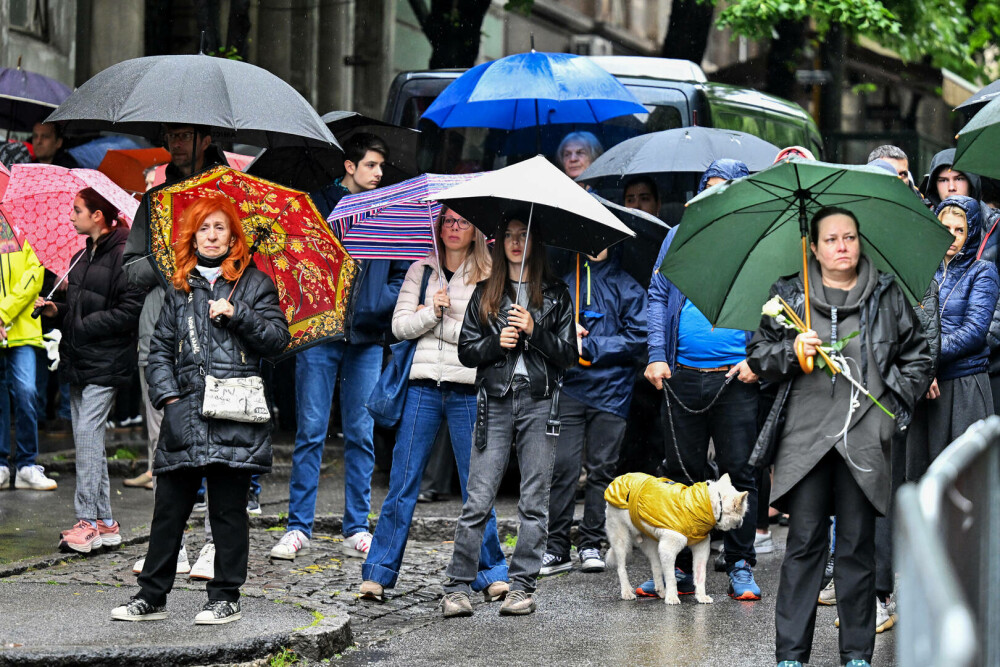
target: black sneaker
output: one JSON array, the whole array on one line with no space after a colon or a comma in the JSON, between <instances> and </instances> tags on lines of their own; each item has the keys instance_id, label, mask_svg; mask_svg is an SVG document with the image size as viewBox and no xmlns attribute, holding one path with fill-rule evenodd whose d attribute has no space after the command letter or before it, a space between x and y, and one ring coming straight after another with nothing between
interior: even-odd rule
<instances>
[{"instance_id":1,"label":"black sneaker","mask_svg":"<svg viewBox=\"0 0 1000 667\"><path fill-rule=\"evenodd\" d=\"M135 595L129 602L124 605L114 608L111 613L112 619L117 620L138 622L141 621L150 621L163 620L167 618L167 614L165 605L155 606Z\"/></svg>"},{"instance_id":2,"label":"black sneaker","mask_svg":"<svg viewBox=\"0 0 1000 667\"><path fill-rule=\"evenodd\" d=\"M542 560L542 565L539 572L539 576L546 576L570 570L572 567L572 561L569 555L558 556L549 553L545 553Z\"/></svg>"},{"instance_id":3,"label":"black sneaker","mask_svg":"<svg viewBox=\"0 0 1000 667\"><path fill-rule=\"evenodd\" d=\"M834 557L831 553L825 567L824 574L822 582L824 587L833 579L834 569Z\"/></svg>"},{"instance_id":4,"label":"black sneaker","mask_svg":"<svg viewBox=\"0 0 1000 667\"><path fill-rule=\"evenodd\" d=\"M209 600L203 607L203 611L198 613L195 618L195 624L224 624L241 619L241 606L239 601L232 602L220 600Z\"/></svg>"},{"instance_id":5,"label":"black sneaker","mask_svg":"<svg viewBox=\"0 0 1000 667\"><path fill-rule=\"evenodd\" d=\"M606 563L601 557L600 551L595 548L583 548L579 553L581 564L581 571L585 573L595 573L604 572L606 568Z\"/></svg>"},{"instance_id":6,"label":"black sneaker","mask_svg":"<svg viewBox=\"0 0 1000 667\"><path fill-rule=\"evenodd\" d=\"M262 512L259 500L259 495L251 491L249 494L247 506L246 510L249 515L260 515Z\"/></svg>"}]
</instances>

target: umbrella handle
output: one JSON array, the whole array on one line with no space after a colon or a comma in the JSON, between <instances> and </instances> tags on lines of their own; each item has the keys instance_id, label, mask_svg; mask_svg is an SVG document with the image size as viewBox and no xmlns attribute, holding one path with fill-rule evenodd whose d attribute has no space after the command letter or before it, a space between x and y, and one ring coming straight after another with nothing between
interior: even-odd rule
<instances>
[{"instance_id":1,"label":"umbrella handle","mask_svg":"<svg viewBox=\"0 0 1000 667\"><path fill-rule=\"evenodd\" d=\"M580 254L577 252L576 261L576 273L574 311L575 323L579 327L579 304L580 282ZM593 363L580 357L579 356L578 361L580 366L589 367Z\"/></svg>"},{"instance_id":2,"label":"umbrella handle","mask_svg":"<svg viewBox=\"0 0 1000 667\"><path fill-rule=\"evenodd\" d=\"M808 238L804 235L801 240L802 244L804 293L805 300L804 305L804 323L807 330L811 330L811 317L810 294L807 252ZM801 345L797 345L795 350L800 366L805 374L809 374L813 372L814 368L814 358L805 355Z\"/></svg>"}]
</instances>

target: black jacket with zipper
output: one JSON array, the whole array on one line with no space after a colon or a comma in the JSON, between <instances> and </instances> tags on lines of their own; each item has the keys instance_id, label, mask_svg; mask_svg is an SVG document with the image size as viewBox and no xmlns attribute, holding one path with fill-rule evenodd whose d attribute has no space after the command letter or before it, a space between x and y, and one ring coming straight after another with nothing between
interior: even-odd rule
<instances>
[{"instance_id":1,"label":"black jacket with zipper","mask_svg":"<svg viewBox=\"0 0 1000 667\"><path fill-rule=\"evenodd\" d=\"M208 316L210 299L227 298L233 285L220 276L213 286L194 269L189 277L192 299L189 309L187 292L169 288L150 347L146 376L152 406L165 410L152 471L157 474L181 468L198 467L219 463L255 473L270 472L272 456L270 442L271 422L258 424L206 418L200 414L204 391L204 379L191 347L187 319L189 312L193 315L205 373L219 379L258 376L262 359L278 355L288 346L290 335L273 282L252 264L244 272L230 300L235 310L223 328L213 325ZM165 406L170 398L180 399Z\"/></svg>"},{"instance_id":2,"label":"black jacket with zipper","mask_svg":"<svg viewBox=\"0 0 1000 667\"><path fill-rule=\"evenodd\" d=\"M88 237L85 248L72 257L65 303L57 303L57 321L62 332L59 369L63 380L75 385L119 386L128 384L136 367L136 339L139 315L142 307L143 293L128 286L122 267L123 252L128 232L127 228L118 225L95 242Z\"/></svg>"},{"instance_id":3,"label":"black jacket with zipper","mask_svg":"<svg viewBox=\"0 0 1000 667\"><path fill-rule=\"evenodd\" d=\"M523 352L530 385L530 395L535 398L548 398L561 381L563 371L578 360L572 302L567 285L560 280L543 283L543 301L541 309L528 308L534 320L533 335L520 337L517 346L511 350L500 347L500 331L505 325L507 312L514 302L509 290L505 293L499 308L502 318L490 318L484 322L480 315L480 304L485 286L484 280L477 285L469 302L459 340L458 357L464 366L477 368L476 386L490 396L503 396L511 386L518 356Z\"/></svg>"}]
</instances>

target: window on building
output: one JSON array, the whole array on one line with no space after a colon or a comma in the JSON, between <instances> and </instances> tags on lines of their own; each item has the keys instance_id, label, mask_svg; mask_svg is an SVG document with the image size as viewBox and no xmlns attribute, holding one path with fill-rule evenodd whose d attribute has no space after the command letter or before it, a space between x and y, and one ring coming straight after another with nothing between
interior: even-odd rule
<instances>
[{"instance_id":1,"label":"window on building","mask_svg":"<svg viewBox=\"0 0 1000 667\"><path fill-rule=\"evenodd\" d=\"M48 0L9 0L9 7L10 29L27 34L42 40L48 40Z\"/></svg>"}]
</instances>

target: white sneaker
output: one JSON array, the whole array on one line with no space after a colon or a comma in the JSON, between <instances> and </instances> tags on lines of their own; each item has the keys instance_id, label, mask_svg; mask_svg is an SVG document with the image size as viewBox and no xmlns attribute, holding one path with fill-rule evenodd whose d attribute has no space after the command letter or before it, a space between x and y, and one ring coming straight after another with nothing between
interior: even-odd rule
<instances>
[{"instance_id":1,"label":"white sneaker","mask_svg":"<svg viewBox=\"0 0 1000 667\"><path fill-rule=\"evenodd\" d=\"M891 597L884 603L876 597L876 633L881 633L892 628L896 620L895 604Z\"/></svg>"},{"instance_id":2,"label":"white sneaker","mask_svg":"<svg viewBox=\"0 0 1000 667\"><path fill-rule=\"evenodd\" d=\"M285 533L278 543L270 550L270 557L273 559L294 560L299 552L308 548L310 543L309 539L302 531L296 530L292 530Z\"/></svg>"},{"instance_id":3,"label":"white sneaker","mask_svg":"<svg viewBox=\"0 0 1000 667\"><path fill-rule=\"evenodd\" d=\"M9 484L11 476L9 467L4 466L0 466L0 490L6 490L9 488Z\"/></svg>"},{"instance_id":4,"label":"white sneaker","mask_svg":"<svg viewBox=\"0 0 1000 667\"><path fill-rule=\"evenodd\" d=\"M15 480L15 489L21 489L44 490L53 490L57 488L57 484L55 480L46 477L43 472L44 468L38 465L25 466L18 469Z\"/></svg>"},{"instance_id":5,"label":"white sneaker","mask_svg":"<svg viewBox=\"0 0 1000 667\"><path fill-rule=\"evenodd\" d=\"M829 583L821 591L818 598L818 604L825 606L835 606L837 603L834 581L832 578Z\"/></svg>"},{"instance_id":6,"label":"white sneaker","mask_svg":"<svg viewBox=\"0 0 1000 667\"><path fill-rule=\"evenodd\" d=\"M202 548L198 558L193 567L190 568L189 579L203 580L206 581L214 579L214 567L215 547L213 542L209 542Z\"/></svg>"},{"instance_id":7,"label":"white sneaker","mask_svg":"<svg viewBox=\"0 0 1000 667\"><path fill-rule=\"evenodd\" d=\"M766 554L774 552L774 543L773 538L770 532L765 533L755 533L754 545L755 553L758 554Z\"/></svg>"},{"instance_id":8,"label":"white sneaker","mask_svg":"<svg viewBox=\"0 0 1000 667\"><path fill-rule=\"evenodd\" d=\"M179 552L176 567L176 574L186 574L190 572L191 568L186 550L186 546L182 546ZM145 556L136 561L132 568L132 572L137 575L141 573L146 559Z\"/></svg>"},{"instance_id":9,"label":"white sneaker","mask_svg":"<svg viewBox=\"0 0 1000 667\"><path fill-rule=\"evenodd\" d=\"M366 558L372 541L372 533L363 531L347 537L345 537L341 546L343 553L350 557Z\"/></svg>"}]
</instances>

